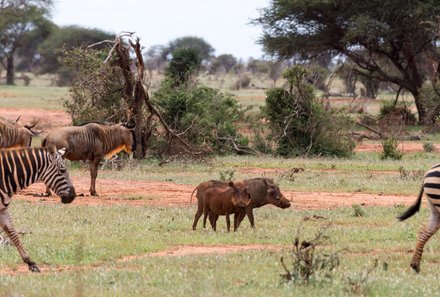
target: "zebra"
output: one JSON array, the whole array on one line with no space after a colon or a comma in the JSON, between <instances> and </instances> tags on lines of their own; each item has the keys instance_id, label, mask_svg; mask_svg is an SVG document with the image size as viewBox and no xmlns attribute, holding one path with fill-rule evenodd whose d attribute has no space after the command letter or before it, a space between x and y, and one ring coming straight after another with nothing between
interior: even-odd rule
<instances>
[{"instance_id":1,"label":"zebra","mask_svg":"<svg viewBox=\"0 0 440 297\"><path fill-rule=\"evenodd\" d=\"M40 272L38 266L31 259L25 250L19 238L11 219L8 209L13 194L37 181L42 181L57 193L61 198L62 203L71 203L74 199L76 194L62 157L65 153L65 149L56 150L55 148L19 148L21 149L0 150L0 225L3 230L9 237L21 256L23 261L29 266L29 270L33 272Z\"/></svg>"},{"instance_id":2,"label":"zebra","mask_svg":"<svg viewBox=\"0 0 440 297\"><path fill-rule=\"evenodd\" d=\"M411 268L418 273L420 272L420 264L425 244L437 231L440 227L440 163L432 167L425 175L423 181L418 197L414 204L409 207L405 212L398 217L399 221L404 221L419 211L423 194L426 193L428 204L431 210L431 214L428 223L421 228L418 233L416 246L412 258L410 265Z\"/></svg>"}]
</instances>

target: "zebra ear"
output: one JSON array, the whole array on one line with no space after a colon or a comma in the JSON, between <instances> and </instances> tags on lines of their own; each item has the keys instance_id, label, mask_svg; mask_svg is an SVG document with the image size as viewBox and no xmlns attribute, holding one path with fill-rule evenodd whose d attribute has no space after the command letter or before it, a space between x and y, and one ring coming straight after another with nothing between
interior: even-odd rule
<instances>
[{"instance_id":1,"label":"zebra ear","mask_svg":"<svg viewBox=\"0 0 440 297\"><path fill-rule=\"evenodd\" d=\"M65 154L66 150L66 148L62 148L58 150L58 154L61 156L63 156Z\"/></svg>"}]
</instances>

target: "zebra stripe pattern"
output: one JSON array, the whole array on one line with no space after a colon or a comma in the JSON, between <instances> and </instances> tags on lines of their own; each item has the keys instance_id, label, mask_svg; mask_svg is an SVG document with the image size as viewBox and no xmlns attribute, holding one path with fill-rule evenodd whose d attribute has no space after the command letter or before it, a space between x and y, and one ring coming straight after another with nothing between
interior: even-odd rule
<instances>
[{"instance_id":1,"label":"zebra stripe pattern","mask_svg":"<svg viewBox=\"0 0 440 297\"><path fill-rule=\"evenodd\" d=\"M419 195L415 203L404 213L401 216L397 217L402 221L414 215L420 208L423 193L426 193L428 204L431 210L431 214L428 223L420 229L418 233L416 246L411 261L410 267L418 273L420 270L420 264L424 247L427 242L440 228L440 164L437 164L430 169L425 175Z\"/></svg>"},{"instance_id":2,"label":"zebra stripe pattern","mask_svg":"<svg viewBox=\"0 0 440 297\"><path fill-rule=\"evenodd\" d=\"M28 264L30 270L36 273L40 271L35 262L31 260L21 243L11 219L8 208L12 196L18 191L25 188L36 181L42 181L59 195L63 203L69 203L73 201L75 197L75 191L73 187L62 157L65 152L64 148L57 151L52 148L24 148L26 149L0 150L0 225L16 247L24 262Z\"/></svg>"}]
</instances>

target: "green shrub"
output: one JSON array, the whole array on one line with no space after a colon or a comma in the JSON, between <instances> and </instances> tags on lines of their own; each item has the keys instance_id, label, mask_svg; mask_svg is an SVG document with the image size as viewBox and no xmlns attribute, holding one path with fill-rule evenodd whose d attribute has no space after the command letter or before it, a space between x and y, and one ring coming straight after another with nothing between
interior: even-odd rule
<instances>
[{"instance_id":1,"label":"green shrub","mask_svg":"<svg viewBox=\"0 0 440 297\"><path fill-rule=\"evenodd\" d=\"M124 115L124 100L121 99L122 95L123 85L121 76L117 67L112 67L110 63L102 63L106 53L102 51L82 48L76 48L69 50L64 50L60 59L66 70L73 71L77 73L69 88L69 97L63 99L63 104L72 118L73 124L96 121L111 121L116 122L121 120Z\"/></svg>"},{"instance_id":2,"label":"green shrub","mask_svg":"<svg viewBox=\"0 0 440 297\"><path fill-rule=\"evenodd\" d=\"M181 134L190 143L196 146L203 146L214 153L223 154L231 153L233 150L233 142L237 145L246 145L248 140L239 134L237 130L237 123L240 117L240 107L237 101L233 95L222 93L215 89L195 84L187 84L175 86L172 80L166 80L162 84L159 90L153 94L153 100L159 108L163 117L173 130Z\"/></svg>"},{"instance_id":3,"label":"green shrub","mask_svg":"<svg viewBox=\"0 0 440 297\"><path fill-rule=\"evenodd\" d=\"M423 144L423 148L425 152L435 152L436 150L436 148L433 143L429 142L424 142Z\"/></svg>"},{"instance_id":4,"label":"green shrub","mask_svg":"<svg viewBox=\"0 0 440 297\"><path fill-rule=\"evenodd\" d=\"M381 154L380 155L380 159L387 159L400 160L403 156L403 152L398 149L398 141L395 139L391 138L387 138L382 141L382 146L383 150Z\"/></svg>"},{"instance_id":5,"label":"green shrub","mask_svg":"<svg viewBox=\"0 0 440 297\"><path fill-rule=\"evenodd\" d=\"M299 66L295 66L286 70L283 76L288 82L288 89L278 88L273 88L267 91L266 105L263 109L263 115L269 120L273 138L276 143L276 150L278 154L286 156L306 155L308 154L334 156L347 156L351 154L354 147L354 141L347 135L352 123L348 116L339 111L326 109L324 105L314 94L314 87L304 81L306 73L305 69Z\"/></svg>"},{"instance_id":6,"label":"green shrub","mask_svg":"<svg viewBox=\"0 0 440 297\"><path fill-rule=\"evenodd\" d=\"M381 106L379 114L379 119L382 119L386 117L400 118L404 125L413 125L416 123L416 119L415 115L411 112L410 108L404 103L400 102L394 106L394 102L390 101L387 101Z\"/></svg>"}]
</instances>

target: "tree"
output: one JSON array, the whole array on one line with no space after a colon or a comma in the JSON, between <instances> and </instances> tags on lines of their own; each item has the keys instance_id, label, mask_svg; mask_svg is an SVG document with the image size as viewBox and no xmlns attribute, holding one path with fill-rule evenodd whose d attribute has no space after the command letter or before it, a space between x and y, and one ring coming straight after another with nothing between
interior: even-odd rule
<instances>
[{"instance_id":1,"label":"tree","mask_svg":"<svg viewBox=\"0 0 440 297\"><path fill-rule=\"evenodd\" d=\"M189 48L179 48L172 52L172 58L166 70L166 76L170 78L176 85L184 84L186 82L200 69L201 65L201 58L199 54L195 49Z\"/></svg>"},{"instance_id":2,"label":"tree","mask_svg":"<svg viewBox=\"0 0 440 297\"><path fill-rule=\"evenodd\" d=\"M58 84L61 85L67 85L72 79L74 74L70 69L66 69L59 61L61 55L62 49L71 49L83 46L87 46L105 40L114 40L114 34L111 34L98 29L89 29L77 26L65 26L67 27L56 28L44 42L39 45L39 51L42 59L41 63L42 65L41 72L46 73L59 73ZM103 43L93 48L97 49L101 49L109 45Z\"/></svg>"},{"instance_id":3,"label":"tree","mask_svg":"<svg viewBox=\"0 0 440 297\"><path fill-rule=\"evenodd\" d=\"M214 59L213 60L209 69L210 74L214 74L216 73L222 69L226 73L230 71L236 64L237 60L233 55L229 54L223 54L218 56Z\"/></svg>"},{"instance_id":4,"label":"tree","mask_svg":"<svg viewBox=\"0 0 440 297\"><path fill-rule=\"evenodd\" d=\"M30 32L37 30L37 28L45 26L48 22L46 18L49 12L48 8L52 1L0 1L0 57L3 67L6 68L6 82L9 86L14 84L15 68L14 60L18 49L22 48Z\"/></svg>"},{"instance_id":5,"label":"tree","mask_svg":"<svg viewBox=\"0 0 440 297\"><path fill-rule=\"evenodd\" d=\"M171 41L167 47L164 47L162 54L164 58L166 58L177 49L186 48L194 49L198 53L202 60L206 60L210 58L214 52L214 48L202 38L198 37L190 36L178 38L173 41Z\"/></svg>"},{"instance_id":6,"label":"tree","mask_svg":"<svg viewBox=\"0 0 440 297\"><path fill-rule=\"evenodd\" d=\"M314 92L314 87L306 81L307 70L301 66L297 65L287 69L282 76L287 81L286 88L272 88L267 91L266 101L266 105L263 110L263 114L269 121L273 138L276 144L276 149L278 154L286 156L305 155L309 154L335 156L345 156L350 155L354 147L354 143L349 137L347 132L350 126L350 119L346 116L336 111L326 109L322 101L315 97Z\"/></svg>"},{"instance_id":7,"label":"tree","mask_svg":"<svg viewBox=\"0 0 440 297\"><path fill-rule=\"evenodd\" d=\"M322 53L341 54L351 59L367 75L376 80L393 83L407 90L413 95L418 112L420 123L426 123L427 110L420 92L426 76L421 65L428 60L440 61L440 54L437 49L440 38L438 32L438 16L440 12L440 2L431 0L427 1L419 1L411 0L407 1L389 0L358 1L342 0L329 1L325 0L293 0L289 1L273 0L269 7L261 10L260 18L255 19L255 23L263 26L263 35L260 40L267 52L282 57L290 57L298 55L306 60ZM383 62L377 64L378 59Z\"/></svg>"}]
</instances>

